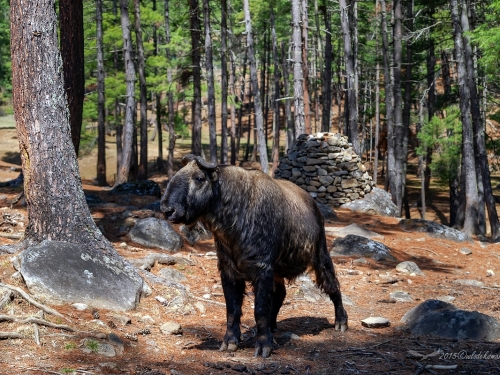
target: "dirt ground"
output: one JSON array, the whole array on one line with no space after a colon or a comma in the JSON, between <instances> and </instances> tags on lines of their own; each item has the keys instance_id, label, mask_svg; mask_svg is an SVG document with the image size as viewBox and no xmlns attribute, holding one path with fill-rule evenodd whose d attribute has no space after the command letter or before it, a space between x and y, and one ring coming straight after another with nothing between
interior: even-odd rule
<instances>
[{"instance_id":1,"label":"dirt ground","mask_svg":"<svg viewBox=\"0 0 500 375\"><path fill-rule=\"evenodd\" d=\"M433 239L421 233L403 232L398 225L398 219L356 213L338 208L338 220L327 223L326 227L343 227L355 222L383 236L379 241L391 248L397 261L412 260L418 264L426 276L411 276L398 274L395 269L397 262L376 262L371 260L366 264L352 262L357 258L335 257L334 261L342 292L352 302L345 306L349 316L349 328L344 334L334 330L334 305L323 299L312 302L301 293L298 281L288 284L286 301L278 317L278 330L275 334L275 347L270 359L253 358L254 344L253 296L249 289L244 303L242 323L243 343L237 353L218 352L225 330L225 308L215 257L206 254L214 251L213 240L207 240L191 246L186 243L177 256L185 260L173 266L157 265L150 271L156 275L163 267L172 267L183 273L187 279L189 308L181 311L169 308L169 304L175 297L175 291L163 286L151 285L154 294L141 300L138 310L118 313L131 319L129 324L121 324L114 311L79 311L71 306L52 306L69 320L45 314L47 321L72 327L73 331L38 325L39 345L35 338L35 326L31 323L3 321L2 314L20 319L41 314L40 310L19 296L0 311L0 332L14 332L22 335L21 339L0 339L0 374L42 375L47 374L131 374L135 375L184 374L395 374L500 374L500 342L454 341L436 337L419 337L410 335L399 321L406 311L426 300L446 295L455 297L453 304L462 309L478 311L500 319L500 302L498 298L500 245L479 242L461 243ZM138 259L159 249L148 249L116 235L124 220L120 214L127 209L124 205L92 209L92 215L120 254L128 259ZM0 133L0 181L16 178L19 172L18 155L12 149L17 143L14 129ZM19 203L14 205L9 204L19 193L20 189L0 188L0 223L14 217L18 224L12 232L18 234L27 223L27 209ZM90 350L84 340L89 337L104 342L110 333L115 333L124 344L124 352L114 357L107 357ZM118 199L92 184L94 162L91 155L80 162L85 190L97 195L104 201L119 203ZM433 203L428 209L426 218L446 224L447 210L446 194L437 186L433 186ZM12 255L0 255L0 282L26 289L10 262ZM392 322L389 328L372 329L363 327L360 321L371 316L383 316ZM159 327L166 322L176 322L182 326L183 334L166 336ZM395 291L407 291L415 301L406 303L392 303L388 295ZM484 282L485 288L465 286L454 283L456 279L473 279ZM139 207L156 200L151 197L131 197L128 203ZM410 202L414 202L418 193L418 181L410 179ZM152 176L164 188L166 184L164 175ZM0 236L0 246L18 241ZM411 207L412 218L421 217L416 207ZM463 255L459 250L465 247L472 251L472 255ZM1 233L8 235L7 224L0 224ZM423 355L435 354L427 358L410 353L411 349ZM157 295L167 300L166 306L156 300ZM492 270L495 275L487 277L487 270ZM335 237L328 236L329 246Z\"/></svg>"}]
</instances>

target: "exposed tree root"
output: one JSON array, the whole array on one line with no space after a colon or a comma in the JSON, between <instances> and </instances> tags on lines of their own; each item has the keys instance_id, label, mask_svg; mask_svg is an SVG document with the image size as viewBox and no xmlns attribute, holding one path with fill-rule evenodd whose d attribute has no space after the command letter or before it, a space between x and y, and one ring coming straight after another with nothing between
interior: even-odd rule
<instances>
[{"instance_id":1,"label":"exposed tree root","mask_svg":"<svg viewBox=\"0 0 500 375\"><path fill-rule=\"evenodd\" d=\"M18 333L14 332L1 332L0 330L0 339L20 339L24 338L24 336Z\"/></svg>"},{"instance_id":2,"label":"exposed tree root","mask_svg":"<svg viewBox=\"0 0 500 375\"><path fill-rule=\"evenodd\" d=\"M23 319L8 315L0 315L0 321L6 321L18 323L23 324L33 324L42 325L53 328L60 329L72 332L77 332L74 328L66 325L56 324L43 319L38 318L30 317Z\"/></svg>"},{"instance_id":3,"label":"exposed tree root","mask_svg":"<svg viewBox=\"0 0 500 375\"><path fill-rule=\"evenodd\" d=\"M13 291L17 293L23 298L31 304L36 307L44 311L49 314L59 317L66 320L67 321L71 322L71 320L53 309L38 302L32 297L30 295L20 288L7 284L1 283L0 281L0 287L6 288Z\"/></svg>"}]
</instances>

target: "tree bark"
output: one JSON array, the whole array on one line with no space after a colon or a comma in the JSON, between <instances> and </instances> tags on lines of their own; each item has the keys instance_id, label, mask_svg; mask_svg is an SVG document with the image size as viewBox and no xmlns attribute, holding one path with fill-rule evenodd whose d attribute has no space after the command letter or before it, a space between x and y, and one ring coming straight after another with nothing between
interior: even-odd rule
<instances>
[{"instance_id":1,"label":"tree bark","mask_svg":"<svg viewBox=\"0 0 500 375\"><path fill-rule=\"evenodd\" d=\"M288 66L288 62L286 56L285 45L282 40L281 47L282 60L283 82L283 87L285 99L285 118L286 140L286 148L291 147L292 143L295 139L295 130L292 116L291 105L291 101L289 97L290 93L289 72Z\"/></svg>"},{"instance_id":2,"label":"tree bark","mask_svg":"<svg viewBox=\"0 0 500 375\"><path fill-rule=\"evenodd\" d=\"M343 108L346 112L346 118L349 138L352 144L353 150L358 154L360 154L360 147L358 133L357 93L356 88L355 57L353 51L351 32L349 24L349 12L346 0L339 0L341 23L343 37L343 41L346 65L346 103ZM353 4L348 5L352 6Z\"/></svg>"},{"instance_id":3,"label":"tree bark","mask_svg":"<svg viewBox=\"0 0 500 375\"><path fill-rule=\"evenodd\" d=\"M312 134L311 117L310 101L309 88L309 78L308 55L308 0L301 0L302 31L302 61L303 81L302 81L304 100L304 122L305 130L306 134Z\"/></svg>"},{"instance_id":4,"label":"tree bark","mask_svg":"<svg viewBox=\"0 0 500 375\"><path fill-rule=\"evenodd\" d=\"M211 33L210 18L210 8L208 0L203 0L204 21L205 33L205 58L208 92L207 94L208 98L208 121L210 145L210 162L217 163L217 143L215 101L215 85L214 80L213 57Z\"/></svg>"},{"instance_id":5,"label":"tree bark","mask_svg":"<svg viewBox=\"0 0 500 375\"><path fill-rule=\"evenodd\" d=\"M60 42L63 65L64 77L64 86L66 93L70 114L70 120L72 141L77 155L78 156L82 123L85 78L84 77L84 39L83 16L83 4L82 0L59 0L59 6Z\"/></svg>"},{"instance_id":6,"label":"tree bark","mask_svg":"<svg viewBox=\"0 0 500 375\"><path fill-rule=\"evenodd\" d=\"M272 167L273 175L276 170L278 166L279 162L279 151L280 129L280 103L279 99L280 93L280 76L278 55L277 48L277 40L275 26L275 21L274 12L271 7L271 24L272 46L274 66L274 83L273 114L273 138L272 161Z\"/></svg>"},{"instance_id":7,"label":"tree bark","mask_svg":"<svg viewBox=\"0 0 500 375\"><path fill-rule=\"evenodd\" d=\"M174 174L174 153L176 137L175 133L174 124L175 111L174 106L173 86L172 67L167 67L167 78L168 88L167 92L168 124L169 140L167 166L167 175L170 180ZM171 60L170 44L171 40L170 33L170 23L169 0L166 0L164 7L165 29L165 41L167 45L166 52L167 60ZM161 147L160 142L158 147Z\"/></svg>"},{"instance_id":8,"label":"tree bark","mask_svg":"<svg viewBox=\"0 0 500 375\"><path fill-rule=\"evenodd\" d=\"M321 132L330 132L331 121L330 123L332 104L332 54L332 40L331 36L332 32L331 19L331 11L326 1L325 4L322 8L326 31L325 42L324 61L323 80L322 113L322 121Z\"/></svg>"},{"instance_id":9,"label":"tree bark","mask_svg":"<svg viewBox=\"0 0 500 375\"><path fill-rule=\"evenodd\" d=\"M202 154L201 132L202 124L201 112L202 108L201 91L201 68L200 45L200 41L201 29L200 24L198 0L189 0L190 10L190 21L191 43L191 48L193 84L192 120L192 154L199 156Z\"/></svg>"},{"instance_id":10,"label":"tree bark","mask_svg":"<svg viewBox=\"0 0 500 375\"><path fill-rule=\"evenodd\" d=\"M145 60L141 26L140 5L139 0L134 0L134 13L135 29L137 49L137 57L139 81L140 105L140 159L137 177L138 180L143 180L147 179L148 169L148 147L147 124L147 90L145 74Z\"/></svg>"},{"instance_id":11,"label":"tree bark","mask_svg":"<svg viewBox=\"0 0 500 375\"><path fill-rule=\"evenodd\" d=\"M227 141L228 133L227 129L228 111L227 107L228 83L227 75L228 77L227 60L227 0L222 0L221 3L221 77L221 155L220 159L222 164L228 164L228 146ZM234 118L232 118L231 137L231 145L234 146ZM234 153L234 148L231 149Z\"/></svg>"},{"instance_id":12,"label":"tree bark","mask_svg":"<svg viewBox=\"0 0 500 375\"><path fill-rule=\"evenodd\" d=\"M130 22L128 10L128 0L120 0L120 5L121 21L125 66L126 80L127 87L126 92L125 121L124 121L122 137L122 155L120 159L120 165L115 183L115 186L128 181L132 162L134 129L136 104L135 97L135 84L136 76L133 58L132 43L130 33Z\"/></svg>"},{"instance_id":13,"label":"tree bark","mask_svg":"<svg viewBox=\"0 0 500 375\"><path fill-rule=\"evenodd\" d=\"M97 101L98 123L98 145L97 168L97 176L96 178L98 185L103 186L107 185L106 178L106 154L105 150L106 146L105 142L106 138L105 87L105 77L103 53L103 41L102 18L102 0L96 0L96 35L97 57L97 92L98 96Z\"/></svg>"},{"instance_id":14,"label":"tree bark","mask_svg":"<svg viewBox=\"0 0 500 375\"><path fill-rule=\"evenodd\" d=\"M300 22L301 24L301 17L300 0L292 0L292 29L293 51L293 64L294 86L294 111L295 137L305 133L304 99L303 84L302 53L302 39Z\"/></svg>"},{"instance_id":15,"label":"tree bark","mask_svg":"<svg viewBox=\"0 0 500 375\"><path fill-rule=\"evenodd\" d=\"M251 85L254 97L255 120L261 166L264 173L268 173L268 163L266 143L263 127L263 120L262 107L258 85L256 64L254 52L254 44L253 40L251 18L249 6L249 0L244 0L245 27L246 31L247 41L248 55L250 66L250 75Z\"/></svg>"},{"instance_id":16,"label":"tree bark","mask_svg":"<svg viewBox=\"0 0 500 375\"><path fill-rule=\"evenodd\" d=\"M475 170L474 151L473 128L470 109L470 92L467 80L467 71L464 53L462 29L460 22L460 14L457 0L450 0L451 15L452 21L455 50L457 65L458 78L460 101L460 108L462 119L462 139L463 169L465 188L465 218L462 230L469 235L473 235L477 233L478 229L478 196L476 175Z\"/></svg>"},{"instance_id":17,"label":"tree bark","mask_svg":"<svg viewBox=\"0 0 500 375\"><path fill-rule=\"evenodd\" d=\"M468 76L468 84L471 95L471 112L475 142L476 156L476 166L482 179L482 186L490 223L492 240L500 237L500 224L496 208L496 203L493 194L491 184L490 172L488 164L487 153L485 142L485 131L481 116L480 103L476 84L477 74L474 64L474 56L468 36L463 34L464 54ZM461 24L463 32L467 33L470 29L467 8L467 2L461 1L462 10L461 15ZM485 216L483 213L480 218L479 227L485 231Z\"/></svg>"}]
</instances>

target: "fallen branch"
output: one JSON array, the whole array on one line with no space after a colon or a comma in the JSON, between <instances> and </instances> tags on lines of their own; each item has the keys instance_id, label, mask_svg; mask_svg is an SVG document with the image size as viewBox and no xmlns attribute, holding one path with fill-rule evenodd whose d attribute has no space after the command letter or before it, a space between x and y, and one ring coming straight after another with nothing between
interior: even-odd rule
<instances>
[{"instance_id":1,"label":"fallen branch","mask_svg":"<svg viewBox=\"0 0 500 375\"><path fill-rule=\"evenodd\" d=\"M0 237L6 238L8 239L19 240L19 239L23 238L24 234L19 232L17 233L12 233L0 232Z\"/></svg>"},{"instance_id":2,"label":"fallen branch","mask_svg":"<svg viewBox=\"0 0 500 375\"><path fill-rule=\"evenodd\" d=\"M38 302L32 297L30 295L20 288L7 284L1 283L0 281L0 287L3 287L11 290L18 293L19 295L31 304L36 307L48 313L53 315L64 319L70 322L72 321L68 318L64 316L55 310Z\"/></svg>"},{"instance_id":3,"label":"fallen branch","mask_svg":"<svg viewBox=\"0 0 500 375\"><path fill-rule=\"evenodd\" d=\"M427 251L437 256L438 256L440 255L435 252L429 249L424 248L420 247L412 247L409 249L414 249Z\"/></svg>"},{"instance_id":4,"label":"fallen branch","mask_svg":"<svg viewBox=\"0 0 500 375\"><path fill-rule=\"evenodd\" d=\"M0 315L0 321L8 321L23 324L34 324L43 325L52 328L65 330L71 332L76 332L76 330L70 326L53 323L43 319L31 317L23 319L8 315Z\"/></svg>"},{"instance_id":5,"label":"fallen branch","mask_svg":"<svg viewBox=\"0 0 500 375\"><path fill-rule=\"evenodd\" d=\"M219 306L226 307L226 304L224 303L203 298L192 295L189 295L193 298L197 300L205 302L214 304Z\"/></svg>"},{"instance_id":6,"label":"fallen branch","mask_svg":"<svg viewBox=\"0 0 500 375\"><path fill-rule=\"evenodd\" d=\"M20 339L25 337L20 334L15 332L1 332L0 330L0 339Z\"/></svg>"}]
</instances>

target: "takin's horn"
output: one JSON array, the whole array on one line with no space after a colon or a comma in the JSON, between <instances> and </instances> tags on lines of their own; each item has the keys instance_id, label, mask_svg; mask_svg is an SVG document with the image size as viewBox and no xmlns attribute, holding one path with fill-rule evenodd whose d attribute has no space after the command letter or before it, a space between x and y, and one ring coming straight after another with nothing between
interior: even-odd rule
<instances>
[{"instance_id":1,"label":"takin's horn","mask_svg":"<svg viewBox=\"0 0 500 375\"><path fill-rule=\"evenodd\" d=\"M217 169L218 165L217 163L211 163L207 162L202 158L200 156L196 156L195 159L197 164L199 168L210 171L214 171Z\"/></svg>"},{"instance_id":2,"label":"takin's horn","mask_svg":"<svg viewBox=\"0 0 500 375\"><path fill-rule=\"evenodd\" d=\"M187 154L189 155L185 155L181 160L181 161L184 166L188 164L190 162L196 159L196 156L192 154Z\"/></svg>"}]
</instances>

